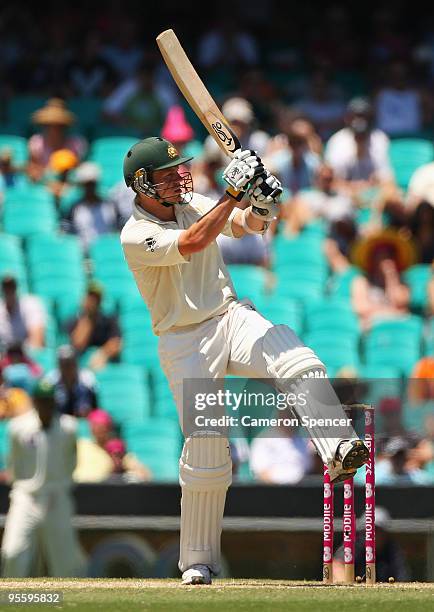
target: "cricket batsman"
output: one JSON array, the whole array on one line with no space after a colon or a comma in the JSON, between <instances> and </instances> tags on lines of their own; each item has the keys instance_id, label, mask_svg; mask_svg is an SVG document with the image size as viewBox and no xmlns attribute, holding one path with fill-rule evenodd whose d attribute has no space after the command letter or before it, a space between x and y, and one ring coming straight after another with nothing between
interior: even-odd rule
<instances>
[{"instance_id":1,"label":"cricket batsman","mask_svg":"<svg viewBox=\"0 0 434 612\"><path fill-rule=\"evenodd\" d=\"M311 391L311 399L303 406L293 407L299 418L321 415L322 400L308 384L321 378L326 394L334 395L324 365L310 348L306 347L287 325L274 325L263 317L249 300L239 301L216 243L219 233L238 239L247 233L264 234L278 212L278 199L282 191L280 182L266 170L255 151L239 149L222 173L228 189L217 203L194 192L192 178L183 165L191 159L182 157L171 143L159 137L151 137L136 143L126 154L124 161L124 176L126 183L135 193L132 215L122 230L121 241L125 256L141 294L151 313L153 332L158 335L160 361L173 393L181 422L193 405L183 405L183 379L222 379L227 374L249 378L271 378L281 391ZM231 483L231 460L228 440L221 432L200 430L187 435L179 463L182 497L181 504L180 567L183 584L209 584L220 568L220 541L226 493ZM368 460L368 450L349 424L336 437L314 424L308 431L323 462L328 465L331 481L335 483L354 476L357 469ZM327 414L346 420L343 409L336 396L335 406L327 405ZM249 205L243 210L236 205L245 197Z\"/></svg>"}]
</instances>

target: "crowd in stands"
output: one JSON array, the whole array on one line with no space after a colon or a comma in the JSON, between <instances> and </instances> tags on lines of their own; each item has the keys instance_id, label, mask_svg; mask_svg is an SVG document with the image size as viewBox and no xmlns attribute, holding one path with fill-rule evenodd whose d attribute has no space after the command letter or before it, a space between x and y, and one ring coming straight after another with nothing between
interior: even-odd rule
<instances>
[{"instance_id":1,"label":"crowd in stands","mask_svg":"<svg viewBox=\"0 0 434 612\"><path fill-rule=\"evenodd\" d=\"M249 297L274 323L288 323L327 364L330 376L366 382L365 396L376 404L379 433L378 482L434 484L434 94L434 38L432 24L421 24L410 38L402 15L380 2L365 27L370 37L356 36L354 17L346 5L329 5L315 20L301 7L291 24L275 19L278 36L258 38L260 17L252 15L246 26L206 24L201 35L187 42L193 59L244 147L257 150L270 170L278 175L284 187L281 214L264 237L250 234L239 240L217 238L240 298ZM130 423L139 422L143 441L150 430L159 440L168 435L177 417L168 386L159 369L155 338L151 335L149 317L122 258L117 234L129 216L133 194L122 181L122 158L132 141L159 133L194 158L191 167L195 190L216 200L224 191L221 174L226 159L183 101L152 44L143 41L139 27L115 2L103 16L95 12L84 28L80 12L69 20L49 12L44 13L47 41L39 40L35 26L25 43L18 35L20 24L32 15L31 9L0 8L0 55L3 61L0 80L4 103L0 108L0 267L1 419L6 419L31 408L32 382L43 374L54 384L59 410L89 424L81 429L77 480L175 478L180 438L175 432L166 472L155 460L155 445L140 442ZM322 473L309 443L290 432L262 432L241 454L244 466L237 464L237 476L278 483L297 483L307 474ZM302 41L296 26L308 23ZM275 14L272 2L261 17ZM241 443L234 439L234 454ZM181 33L189 28L181 21Z\"/></svg>"}]
</instances>

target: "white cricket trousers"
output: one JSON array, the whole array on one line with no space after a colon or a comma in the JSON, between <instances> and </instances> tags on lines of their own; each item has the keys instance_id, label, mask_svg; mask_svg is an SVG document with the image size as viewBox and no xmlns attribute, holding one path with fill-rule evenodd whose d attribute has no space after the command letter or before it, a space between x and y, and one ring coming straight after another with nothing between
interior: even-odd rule
<instances>
[{"instance_id":1,"label":"white cricket trousers","mask_svg":"<svg viewBox=\"0 0 434 612\"><path fill-rule=\"evenodd\" d=\"M12 489L10 497L10 505L5 524L1 552L3 577L25 577L39 575L42 567L46 568L49 577L72 577L85 575L85 559L72 524L73 508L69 492L63 489L47 492L29 493L22 490Z\"/></svg>"},{"instance_id":2,"label":"white cricket trousers","mask_svg":"<svg viewBox=\"0 0 434 612\"><path fill-rule=\"evenodd\" d=\"M223 379L227 374L248 378L271 378L280 379L300 376L302 372L325 368L318 359L287 326L275 326L256 311L248 300L232 303L224 314L213 318L192 329L174 331L161 335L159 341L159 353L162 368L167 378L177 406L181 427L184 421L183 410L194 410L193 405L183 406L183 379ZM231 482L230 465L226 442L217 438L191 436L186 439L180 462L180 482L182 489L180 558L179 567L182 572L195 564L201 563L209 566L214 573L218 573L220 568L220 538L226 491ZM328 437L320 428L310 432L323 461L327 462L334 458L337 446L341 438ZM345 413L340 405L335 410L336 415L345 419ZM315 412L315 407L306 405L305 413ZM351 428L348 432L347 438L353 437L355 433Z\"/></svg>"}]
</instances>

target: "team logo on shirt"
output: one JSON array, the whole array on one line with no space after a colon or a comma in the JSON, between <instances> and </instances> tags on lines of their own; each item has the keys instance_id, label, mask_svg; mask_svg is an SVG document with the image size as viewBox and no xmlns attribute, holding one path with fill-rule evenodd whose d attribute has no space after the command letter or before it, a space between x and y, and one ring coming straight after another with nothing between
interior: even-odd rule
<instances>
[{"instance_id":1,"label":"team logo on shirt","mask_svg":"<svg viewBox=\"0 0 434 612\"><path fill-rule=\"evenodd\" d=\"M168 148L168 154L170 158L174 158L178 156L178 152L174 146L173 145L169 145Z\"/></svg>"},{"instance_id":2,"label":"team logo on shirt","mask_svg":"<svg viewBox=\"0 0 434 612\"><path fill-rule=\"evenodd\" d=\"M156 242L155 238L150 237L145 239L145 242L147 246L147 249L145 250L153 252L155 251Z\"/></svg>"}]
</instances>

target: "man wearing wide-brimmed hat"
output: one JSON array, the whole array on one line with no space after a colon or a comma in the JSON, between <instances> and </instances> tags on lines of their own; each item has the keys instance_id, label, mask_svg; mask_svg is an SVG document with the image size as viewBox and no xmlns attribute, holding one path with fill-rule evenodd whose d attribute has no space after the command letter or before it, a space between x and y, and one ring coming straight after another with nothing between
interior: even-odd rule
<instances>
[{"instance_id":1,"label":"man wearing wide-brimmed hat","mask_svg":"<svg viewBox=\"0 0 434 612\"><path fill-rule=\"evenodd\" d=\"M355 243L351 255L352 262L366 272L366 276L359 276L354 280L352 291L353 308L360 318L362 327L367 330L377 317L394 317L401 316L408 312L409 300L410 296L408 287L402 282L400 275L405 269L416 262L417 256L414 244L392 229L386 229L362 239Z\"/></svg>"},{"instance_id":2,"label":"man wearing wide-brimmed hat","mask_svg":"<svg viewBox=\"0 0 434 612\"><path fill-rule=\"evenodd\" d=\"M32 118L32 122L37 125L42 127L42 132L34 134L29 140L28 146L29 150L29 155L28 174L34 180L40 180L50 163L50 158L53 153L62 149L70 150L79 159L83 157L87 147L85 140L80 136L68 134L68 128L74 124L76 120L75 114L68 110L63 100L58 98L53 98L48 100L45 106L33 113Z\"/></svg>"}]
</instances>

